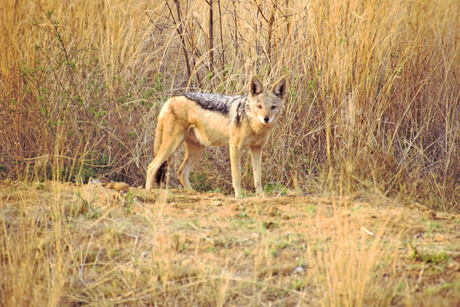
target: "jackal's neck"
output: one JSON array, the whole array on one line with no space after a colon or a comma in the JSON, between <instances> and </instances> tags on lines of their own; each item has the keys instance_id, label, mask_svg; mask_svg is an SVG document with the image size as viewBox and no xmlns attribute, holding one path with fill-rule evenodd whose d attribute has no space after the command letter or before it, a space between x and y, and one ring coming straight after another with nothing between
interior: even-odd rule
<instances>
[{"instance_id":1,"label":"jackal's neck","mask_svg":"<svg viewBox=\"0 0 460 307\"><path fill-rule=\"evenodd\" d=\"M265 124L260 121L257 117L257 116L250 114L248 114L248 119L249 125L256 136L257 135L265 135L270 133L274 126L275 126L276 120L269 124Z\"/></svg>"}]
</instances>

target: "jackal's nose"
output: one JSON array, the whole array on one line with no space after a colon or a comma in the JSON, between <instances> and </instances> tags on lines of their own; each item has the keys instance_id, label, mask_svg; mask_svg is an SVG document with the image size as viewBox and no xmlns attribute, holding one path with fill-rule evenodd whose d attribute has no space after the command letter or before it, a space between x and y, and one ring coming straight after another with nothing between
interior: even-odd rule
<instances>
[{"instance_id":1,"label":"jackal's nose","mask_svg":"<svg viewBox=\"0 0 460 307\"><path fill-rule=\"evenodd\" d=\"M264 117L264 122L267 123L269 122L269 117L267 116Z\"/></svg>"}]
</instances>

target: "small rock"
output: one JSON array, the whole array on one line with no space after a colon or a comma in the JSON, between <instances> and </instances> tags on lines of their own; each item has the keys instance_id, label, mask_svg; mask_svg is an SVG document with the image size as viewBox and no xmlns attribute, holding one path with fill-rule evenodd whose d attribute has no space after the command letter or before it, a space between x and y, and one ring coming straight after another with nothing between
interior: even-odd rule
<instances>
[{"instance_id":1,"label":"small rock","mask_svg":"<svg viewBox=\"0 0 460 307\"><path fill-rule=\"evenodd\" d=\"M91 185L95 186L100 185L102 184L100 180L98 179L90 178L90 181L89 179L88 185L90 185L91 187Z\"/></svg>"},{"instance_id":2,"label":"small rock","mask_svg":"<svg viewBox=\"0 0 460 307\"><path fill-rule=\"evenodd\" d=\"M435 219L437 216L436 212L432 210L428 210L430 211L425 211L424 215L428 218L431 219Z\"/></svg>"},{"instance_id":3,"label":"small rock","mask_svg":"<svg viewBox=\"0 0 460 307\"><path fill-rule=\"evenodd\" d=\"M98 178L96 179L98 180L103 184L101 185L106 186L110 181L107 179L103 177Z\"/></svg>"},{"instance_id":4,"label":"small rock","mask_svg":"<svg viewBox=\"0 0 460 307\"><path fill-rule=\"evenodd\" d=\"M269 208L268 212L269 216L273 216L272 217L276 216L280 214L280 210L275 206L273 206Z\"/></svg>"},{"instance_id":5,"label":"small rock","mask_svg":"<svg viewBox=\"0 0 460 307\"><path fill-rule=\"evenodd\" d=\"M121 192L125 192L125 193L129 191L129 185L123 182L117 182L113 185L113 189L115 189L117 191Z\"/></svg>"},{"instance_id":6,"label":"small rock","mask_svg":"<svg viewBox=\"0 0 460 307\"><path fill-rule=\"evenodd\" d=\"M299 266L295 268L291 273L291 275L297 275L304 274L305 272L305 268L303 266Z\"/></svg>"}]
</instances>

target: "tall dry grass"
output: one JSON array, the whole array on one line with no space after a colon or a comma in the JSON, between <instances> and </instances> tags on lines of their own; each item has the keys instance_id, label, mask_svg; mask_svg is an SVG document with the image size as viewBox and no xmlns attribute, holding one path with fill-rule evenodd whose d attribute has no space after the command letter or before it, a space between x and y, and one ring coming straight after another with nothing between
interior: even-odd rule
<instances>
[{"instance_id":1,"label":"tall dry grass","mask_svg":"<svg viewBox=\"0 0 460 307\"><path fill-rule=\"evenodd\" d=\"M151 158L155 119L163 101L171 95L193 90L240 94L245 92L250 75L257 74L268 84L286 73L290 84L284 119L266 149L264 181L289 186L293 181L304 191L351 191L364 188L408 200L416 199L435 209L458 209L459 189L459 112L460 84L459 4L456 0L418 1L296 1L292 0L252 1L83 1L73 2L52 0L22 1L1 2L0 89L0 120L1 132L0 177L50 179L57 158L63 180L86 181L89 177L101 174L137 185L143 185L146 166ZM192 179L199 190L231 189L227 150L215 149L208 151L205 163L196 170ZM246 159L244 184L251 189L249 163Z\"/></svg>"}]
</instances>

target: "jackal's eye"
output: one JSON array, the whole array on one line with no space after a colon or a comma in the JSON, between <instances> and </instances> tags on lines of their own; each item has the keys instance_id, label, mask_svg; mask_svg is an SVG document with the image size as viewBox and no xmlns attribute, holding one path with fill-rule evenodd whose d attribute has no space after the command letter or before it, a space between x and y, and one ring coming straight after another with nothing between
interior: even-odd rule
<instances>
[{"instance_id":1,"label":"jackal's eye","mask_svg":"<svg viewBox=\"0 0 460 307\"><path fill-rule=\"evenodd\" d=\"M262 105L260 104L258 104L257 107L258 109L262 109Z\"/></svg>"},{"instance_id":2,"label":"jackal's eye","mask_svg":"<svg viewBox=\"0 0 460 307\"><path fill-rule=\"evenodd\" d=\"M271 108L272 110L276 109L276 106L272 106Z\"/></svg>"}]
</instances>

